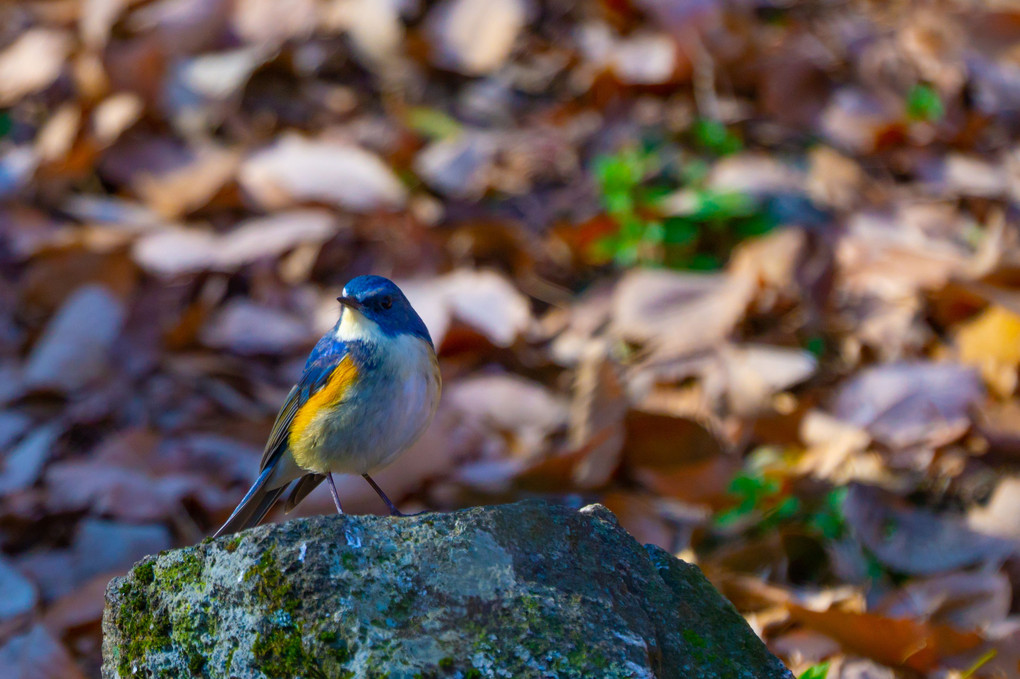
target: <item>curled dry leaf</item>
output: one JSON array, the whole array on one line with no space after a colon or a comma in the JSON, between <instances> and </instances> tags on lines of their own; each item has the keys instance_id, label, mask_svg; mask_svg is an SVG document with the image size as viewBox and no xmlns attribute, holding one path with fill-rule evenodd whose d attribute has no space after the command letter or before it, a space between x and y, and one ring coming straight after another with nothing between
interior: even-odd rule
<instances>
[{"instance_id":1,"label":"curled dry leaf","mask_svg":"<svg viewBox=\"0 0 1020 679\"><path fill-rule=\"evenodd\" d=\"M53 638L43 625L33 625L27 632L9 638L0 649L0 664L4 669L5 676L9 679L86 679L66 648Z\"/></svg>"},{"instance_id":2,"label":"curled dry leaf","mask_svg":"<svg viewBox=\"0 0 1020 679\"><path fill-rule=\"evenodd\" d=\"M637 270L627 273L617 287L613 298L611 327L615 335L630 342L651 344L655 357L676 358L714 346L727 337L742 317L753 294L753 284L744 277L721 274L684 274L658 270Z\"/></svg>"},{"instance_id":3,"label":"curled dry leaf","mask_svg":"<svg viewBox=\"0 0 1020 679\"><path fill-rule=\"evenodd\" d=\"M80 584L101 573L114 572L124 572L136 561L147 555L156 553L171 546L172 542L169 531L163 525L149 524L130 524L89 518L80 524L71 546L75 583Z\"/></svg>"},{"instance_id":4,"label":"curled dry leaf","mask_svg":"<svg viewBox=\"0 0 1020 679\"><path fill-rule=\"evenodd\" d=\"M46 88L60 75L72 45L71 37L67 32L43 28L34 28L28 30L0 53L0 106L4 107L12 105L25 96Z\"/></svg>"},{"instance_id":5,"label":"curled dry leaf","mask_svg":"<svg viewBox=\"0 0 1020 679\"><path fill-rule=\"evenodd\" d=\"M600 487L608 481L619 464L624 438L624 420L629 404L626 396L621 368L608 354L604 343L595 341L590 344L576 371L570 408L569 445L577 450L590 443L589 449L574 471L574 483L581 488Z\"/></svg>"},{"instance_id":6,"label":"curled dry leaf","mask_svg":"<svg viewBox=\"0 0 1020 679\"><path fill-rule=\"evenodd\" d=\"M513 375L496 374L469 378L458 382L445 390L444 399L461 413L461 417L472 422L477 426L492 432L509 443L508 454L529 458L546 449L546 439L553 433L564 429L568 420L568 406L563 398L551 392L541 384Z\"/></svg>"},{"instance_id":7,"label":"curled dry leaf","mask_svg":"<svg viewBox=\"0 0 1020 679\"><path fill-rule=\"evenodd\" d=\"M113 575L108 573L95 576L73 591L52 602L43 617L43 623L50 632L59 637L84 627L101 623L105 602L105 591Z\"/></svg>"},{"instance_id":8,"label":"curled dry leaf","mask_svg":"<svg viewBox=\"0 0 1020 679\"><path fill-rule=\"evenodd\" d=\"M670 552L675 551L675 531L660 513L654 498L636 493L612 492L602 496L599 501L616 516L622 526L642 544L654 544Z\"/></svg>"},{"instance_id":9,"label":"curled dry leaf","mask_svg":"<svg viewBox=\"0 0 1020 679\"><path fill-rule=\"evenodd\" d=\"M51 465L46 474L46 484L49 489L48 500L50 510L56 512L89 510L95 514L133 522L158 521L182 511L181 501L185 498L194 498L207 508L217 508L223 503L219 491L195 475L167 474L156 477L142 471L127 469L100 462L64 462Z\"/></svg>"},{"instance_id":10,"label":"curled dry leaf","mask_svg":"<svg viewBox=\"0 0 1020 679\"><path fill-rule=\"evenodd\" d=\"M0 199L10 198L20 192L33 176L40 159L35 148L26 145L11 147L0 156Z\"/></svg>"},{"instance_id":11,"label":"curled dry leaf","mask_svg":"<svg viewBox=\"0 0 1020 679\"><path fill-rule=\"evenodd\" d=\"M208 231L175 227L165 228L139 238L134 244L133 255L136 262L151 272L168 276L212 270L231 272L245 265L264 258L278 256L300 245L319 245L333 236L339 227L336 219L327 211L310 209L283 212L267 217L251 219L238 225L234 230L219 236Z\"/></svg>"},{"instance_id":12,"label":"curled dry leaf","mask_svg":"<svg viewBox=\"0 0 1020 679\"><path fill-rule=\"evenodd\" d=\"M92 134L98 144L102 147L112 144L141 117L144 109L144 102L138 95L130 92L123 92L109 96L98 104L92 114Z\"/></svg>"},{"instance_id":13,"label":"curled dry leaf","mask_svg":"<svg viewBox=\"0 0 1020 679\"><path fill-rule=\"evenodd\" d=\"M132 247L132 256L139 265L153 273L168 276L202 271L211 267L213 261L214 245L217 240L214 234L205 230L171 227L158 230L137 240Z\"/></svg>"},{"instance_id":14,"label":"curled dry leaf","mask_svg":"<svg viewBox=\"0 0 1020 679\"><path fill-rule=\"evenodd\" d=\"M631 409L625 418L624 464L637 481L657 494L695 504L701 504L719 508L728 502L727 488L742 464L737 456L727 454L720 440L706 423L692 418Z\"/></svg>"},{"instance_id":15,"label":"curled dry leaf","mask_svg":"<svg viewBox=\"0 0 1020 679\"><path fill-rule=\"evenodd\" d=\"M404 43L405 31L399 13L401 3L397 0L335 0L326 7L324 21L328 28L345 31L350 38L356 55L367 67L376 68L387 66L399 55Z\"/></svg>"},{"instance_id":16,"label":"curled dry leaf","mask_svg":"<svg viewBox=\"0 0 1020 679\"><path fill-rule=\"evenodd\" d=\"M502 274L489 270L461 269L431 280L401 281L401 287L425 322L437 347L441 344L455 318L483 335L496 347L508 347L530 326L532 317L529 300ZM330 314L335 310L335 304L329 304ZM327 321L331 326L335 319Z\"/></svg>"},{"instance_id":17,"label":"curled dry leaf","mask_svg":"<svg viewBox=\"0 0 1020 679\"><path fill-rule=\"evenodd\" d=\"M478 200L490 186L492 165L498 148L493 135L478 132L466 132L443 139L436 140L420 152L415 160L414 169L432 188L449 197L470 200Z\"/></svg>"},{"instance_id":18,"label":"curled dry leaf","mask_svg":"<svg viewBox=\"0 0 1020 679\"><path fill-rule=\"evenodd\" d=\"M54 113L39 132L35 142L35 151L40 161L50 163L62 160L69 154L78 134L81 116L80 108L72 104L65 104Z\"/></svg>"},{"instance_id":19,"label":"curled dry leaf","mask_svg":"<svg viewBox=\"0 0 1020 679\"><path fill-rule=\"evenodd\" d=\"M939 573L983 562L1003 559L1013 551L1012 545L1005 541L974 532L961 520L908 506L875 488L854 484L850 489L843 507L846 520L854 534L875 556L880 562L897 571L921 575Z\"/></svg>"},{"instance_id":20,"label":"curled dry leaf","mask_svg":"<svg viewBox=\"0 0 1020 679\"><path fill-rule=\"evenodd\" d=\"M0 496L26 488L34 484L41 474L45 464L52 454L52 447L64 430L56 423L35 428L5 456L0 474Z\"/></svg>"},{"instance_id":21,"label":"curled dry leaf","mask_svg":"<svg viewBox=\"0 0 1020 679\"><path fill-rule=\"evenodd\" d=\"M524 25L526 12L523 0L444 0L430 11L427 22L433 58L437 64L471 76L482 75L493 72L503 65L510 54L518 34Z\"/></svg>"},{"instance_id":22,"label":"curled dry leaf","mask_svg":"<svg viewBox=\"0 0 1020 679\"><path fill-rule=\"evenodd\" d=\"M847 651L871 658L888 666L908 668L920 672L927 672L936 668L944 658L962 653L977 647L981 642L981 636L972 632L960 632L948 626L926 623L908 619L897 619L871 613L843 611L834 608L821 612L790 604L789 608L791 620L808 628L822 633L838 641Z\"/></svg>"},{"instance_id":23,"label":"curled dry leaf","mask_svg":"<svg viewBox=\"0 0 1020 679\"><path fill-rule=\"evenodd\" d=\"M276 208L307 201L328 203L356 211L370 211L381 208L398 208L406 202L406 190L388 166L377 155L353 145L324 140L312 141L294 134L285 134L269 147L252 155L242 163L239 175L240 184L258 203L268 208Z\"/></svg>"},{"instance_id":24,"label":"curled dry leaf","mask_svg":"<svg viewBox=\"0 0 1020 679\"><path fill-rule=\"evenodd\" d=\"M597 71L609 70L623 83L629 85L655 85L670 82L682 70L685 76L688 72L688 64L679 58L677 45L670 37L662 33L649 31L638 31L624 38L619 37L603 22L591 22L581 27L578 33L579 44L589 67Z\"/></svg>"},{"instance_id":25,"label":"curled dry leaf","mask_svg":"<svg viewBox=\"0 0 1020 679\"><path fill-rule=\"evenodd\" d=\"M1017 368L1020 363L1020 316L998 305L992 305L977 316L958 327L953 341L961 362L979 369L986 383L1000 396L1007 397L1015 391L1017 384Z\"/></svg>"},{"instance_id":26,"label":"curled dry leaf","mask_svg":"<svg viewBox=\"0 0 1020 679\"><path fill-rule=\"evenodd\" d=\"M53 317L29 357L25 370L25 383L33 388L73 391L81 388L103 375L109 365L109 353L123 325L125 312L122 302L101 286L87 285L80 288L64 302L57 314Z\"/></svg>"},{"instance_id":27,"label":"curled dry leaf","mask_svg":"<svg viewBox=\"0 0 1020 679\"><path fill-rule=\"evenodd\" d=\"M969 409L984 394L981 382L974 370L964 366L916 361L885 364L863 370L841 387L836 396L834 414L841 419L866 430L877 440L894 449L920 445L937 446L949 443L963 435L970 426Z\"/></svg>"},{"instance_id":28,"label":"curled dry leaf","mask_svg":"<svg viewBox=\"0 0 1020 679\"><path fill-rule=\"evenodd\" d=\"M36 605L38 598L35 586L10 563L4 557L0 557L0 626L31 611Z\"/></svg>"},{"instance_id":29,"label":"curled dry leaf","mask_svg":"<svg viewBox=\"0 0 1020 679\"><path fill-rule=\"evenodd\" d=\"M968 514L967 521L969 527L977 532L1012 540L1020 544L1020 522L1016 521L1020 513L1020 478L1013 476L1006 476L1000 480L987 503L983 506L974 507Z\"/></svg>"},{"instance_id":30,"label":"curled dry leaf","mask_svg":"<svg viewBox=\"0 0 1020 679\"><path fill-rule=\"evenodd\" d=\"M338 222L331 213L321 210L298 210L278 213L267 217L251 219L240 224L234 229L221 237L213 249L214 267L227 271L233 271L241 266L264 258L278 256L302 244L321 244L333 236L338 228Z\"/></svg>"},{"instance_id":31,"label":"curled dry leaf","mask_svg":"<svg viewBox=\"0 0 1020 679\"><path fill-rule=\"evenodd\" d=\"M727 381L727 394L730 408L739 415L752 416L769 408L774 395L808 379L817 370L817 359L810 353L802 350L781 348L767 345L748 345L724 347L722 359Z\"/></svg>"},{"instance_id":32,"label":"curled dry leaf","mask_svg":"<svg viewBox=\"0 0 1020 679\"><path fill-rule=\"evenodd\" d=\"M708 178L709 185L716 190L738 192L751 195L762 195L784 193L802 193L805 182L803 173L771 156L759 153L749 152L723 158L715 164Z\"/></svg>"},{"instance_id":33,"label":"curled dry leaf","mask_svg":"<svg viewBox=\"0 0 1020 679\"><path fill-rule=\"evenodd\" d=\"M98 51L105 47L109 39L111 30L118 18L128 5L138 0L85 0L82 4L79 22L79 31L83 42L88 48Z\"/></svg>"},{"instance_id":34,"label":"curled dry leaf","mask_svg":"<svg viewBox=\"0 0 1020 679\"><path fill-rule=\"evenodd\" d=\"M827 479L838 485L842 485L852 478L847 475L853 472L849 462L855 456L865 451L871 441L871 437L866 430L818 410L811 410L802 418L800 428L800 440L808 447L797 466L798 470L823 479Z\"/></svg>"},{"instance_id":35,"label":"curled dry leaf","mask_svg":"<svg viewBox=\"0 0 1020 679\"><path fill-rule=\"evenodd\" d=\"M299 319L283 311L263 306L244 299L237 299L228 303L205 325L200 333L200 340L209 347L228 350L241 355L264 354L286 354L308 346L314 339L310 328Z\"/></svg>"},{"instance_id":36,"label":"curled dry leaf","mask_svg":"<svg viewBox=\"0 0 1020 679\"><path fill-rule=\"evenodd\" d=\"M866 177L860 166L852 159L826 146L817 146L809 152L809 167L806 188L812 201L838 209L848 209L854 206L864 185Z\"/></svg>"},{"instance_id":37,"label":"curled dry leaf","mask_svg":"<svg viewBox=\"0 0 1020 679\"><path fill-rule=\"evenodd\" d=\"M318 17L318 8L315 0L236 0L233 11L233 26L241 38L249 43L263 45L276 45L290 39L308 36L315 28Z\"/></svg>"},{"instance_id":38,"label":"curled dry leaf","mask_svg":"<svg viewBox=\"0 0 1020 679\"><path fill-rule=\"evenodd\" d=\"M982 629L1004 621L1009 613L1012 596L1012 589L1008 578L1001 573L977 572L956 572L910 583L887 596L878 604L877 611L891 618L906 618L948 625L960 630L971 630Z\"/></svg>"},{"instance_id":39,"label":"curled dry leaf","mask_svg":"<svg viewBox=\"0 0 1020 679\"><path fill-rule=\"evenodd\" d=\"M239 165L240 158L238 153L209 145L187 151L180 163L164 171L140 172L133 186L143 200L157 213L167 218L172 219L185 215L207 204L227 183L233 179Z\"/></svg>"}]
</instances>

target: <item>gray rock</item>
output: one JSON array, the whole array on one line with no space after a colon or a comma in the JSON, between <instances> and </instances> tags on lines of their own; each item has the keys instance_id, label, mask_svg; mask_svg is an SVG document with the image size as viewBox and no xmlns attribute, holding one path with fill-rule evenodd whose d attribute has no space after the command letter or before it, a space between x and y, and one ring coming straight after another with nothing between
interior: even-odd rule
<instances>
[{"instance_id":1,"label":"gray rock","mask_svg":"<svg viewBox=\"0 0 1020 679\"><path fill-rule=\"evenodd\" d=\"M577 510L527 501L516 504L397 519L371 516L324 516L267 526L143 560L126 576L110 582L104 619L103 677L370 678L593 677L735 679L792 677L695 566L679 561L657 547L639 545L603 506Z\"/></svg>"}]
</instances>

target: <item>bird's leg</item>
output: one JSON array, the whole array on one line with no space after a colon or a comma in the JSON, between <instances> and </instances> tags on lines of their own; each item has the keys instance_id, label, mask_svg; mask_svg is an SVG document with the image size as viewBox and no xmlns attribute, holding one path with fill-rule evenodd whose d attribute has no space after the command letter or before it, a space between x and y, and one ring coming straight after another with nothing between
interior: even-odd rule
<instances>
[{"instance_id":1,"label":"bird's leg","mask_svg":"<svg viewBox=\"0 0 1020 679\"><path fill-rule=\"evenodd\" d=\"M344 514L338 492L337 490L331 473L327 473L327 478L332 498L335 504L338 514Z\"/></svg>"},{"instance_id":2,"label":"bird's leg","mask_svg":"<svg viewBox=\"0 0 1020 679\"><path fill-rule=\"evenodd\" d=\"M398 510L394 504L386 495L374 480L366 473L362 475L388 507L391 515L394 516L407 516Z\"/></svg>"}]
</instances>

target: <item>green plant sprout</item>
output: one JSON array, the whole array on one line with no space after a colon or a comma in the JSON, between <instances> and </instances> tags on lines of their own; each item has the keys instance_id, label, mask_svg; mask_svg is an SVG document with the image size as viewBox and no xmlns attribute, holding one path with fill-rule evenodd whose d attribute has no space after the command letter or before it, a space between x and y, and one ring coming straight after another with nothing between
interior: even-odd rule
<instances>
[{"instance_id":1,"label":"green plant sprout","mask_svg":"<svg viewBox=\"0 0 1020 679\"><path fill-rule=\"evenodd\" d=\"M750 530L764 532L785 524L798 524L816 533L825 540L834 541L841 540L849 534L844 513L844 504L847 493L846 488L837 488L830 491L819 502L805 503L791 492L783 473L786 467L783 462L781 452L769 447L762 447L753 452L748 459L746 467L732 479L728 491L735 501L732 507L717 514L714 519L715 527L724 528L746 521Z\"/></svg>"},{"instance_id":2,"label":"green plant sprout","mask_svg":"<svg viewBox=\"0 0 1020 679\"><path fill-rule=\"evenodd\" d=\"M909 118L914 120L932 122L940 120L945 114L944 106L937 91L930 84L917 84L909 92L906 101L906 112Z\"/></svg>"},{"instance_id":3,"label":"green plant sprout","mask_svg":"<svg viewBox=\"0 0 1020 679\"><path fill-rule=\"evenodd\" d=\"M775 226L776 221L758 200L744 193L712 189L704 184L711 165L703 159L695 157L680 163L669 163L653 150L628 148L611 155L599 156L592 165L603 209L616 228L595 242L590 254L596 262L613 262L619 266L649 265L692 270L715 270L725 264L734 246L742 240L766 233ZM740 142L722 127L722 133L710 124L695 125L694 135L700 145L718 155ZM679 189L686 191L683 214L665 214L662 200Z\"/></svg>"},{"instance_id":4,"label":"green plant sprout","mask_svg":"<svg viewBox=\"0 0 1020 679\"><path fill-rule=\"evenodd\" d=\"M798 679L826 679L830 664L827 662L822 662L814 665L808 668L798 676Z\"/></svg>"}]
</instances>

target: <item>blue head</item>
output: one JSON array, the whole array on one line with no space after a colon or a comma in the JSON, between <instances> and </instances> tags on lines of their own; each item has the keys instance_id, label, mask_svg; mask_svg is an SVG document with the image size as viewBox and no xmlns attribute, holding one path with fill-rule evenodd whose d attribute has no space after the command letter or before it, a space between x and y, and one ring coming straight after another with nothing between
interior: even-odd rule
<instances>
[{"instance_id":1,"label":"blue head","mask_svg":"<svg viewBox=\"0 0 1020 679\"><path fill-rule=\"evenodd\" d=\"M357 315L361 316L375 324L384 336L394 337L404 335L412 335L432 344L431 338L425 325L402 292L391 280L380 276L367 275L354 278L348 282L338 300L346 308L338 324L338 335L347 335L346 340L368 339L374 329L359 322ZM348 310L354 311L349 315Z\"/></svg>"}]
</instances>

